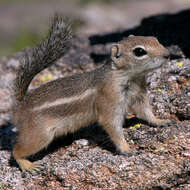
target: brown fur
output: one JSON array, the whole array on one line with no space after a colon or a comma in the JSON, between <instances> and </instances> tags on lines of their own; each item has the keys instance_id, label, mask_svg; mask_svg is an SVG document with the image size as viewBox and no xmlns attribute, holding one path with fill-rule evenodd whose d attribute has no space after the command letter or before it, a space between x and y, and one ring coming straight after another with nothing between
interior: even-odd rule
<instances>
[{"instance_id":1,"label":"brown fur","mask_svg":"<svg viewBox=\"0 0 190 190\"><path fill-rule=\"evenodd\" d=\"M26 160L26 157L36 153L48 145L54 138L77 130L82 127L89 125L95 122L99 122L104 128L120 152L124 153L130 150L123 133L122 126L124 121L124 117L127 112L133 112L140 118L144 119L152 123L161 124L160 120L156 119L152 113L146 93L145 75L150 71L159 67L165 62L169 54L167 50L158 42L156 38L150 37L140 37L130 36L125 40L113 46L111 52L111 56L107 63L99 68L93 71L81 74L77 74L67 78L62 78L45 84L34 90L27 92L21 101L17 101L13 110L14 123L19 128L19 135L13 151L13 155L22 170L32 171L36 170L40 167ZM135 56L133 50L136 46L140 46L147 52L144 58Z\"/></svg>"}]
</instances>

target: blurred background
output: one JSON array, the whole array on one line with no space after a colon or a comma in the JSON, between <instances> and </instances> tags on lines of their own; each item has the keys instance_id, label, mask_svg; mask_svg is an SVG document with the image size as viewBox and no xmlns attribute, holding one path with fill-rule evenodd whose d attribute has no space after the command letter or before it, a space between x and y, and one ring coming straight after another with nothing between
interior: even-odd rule
<instances>
[{"instance_id":1,"label":"blurred background","mask_svg":"<svg viewBox=\"0 0 190 190\"><path fill-rule=\"evenodd\" d=\"M143 18L164 13L175 13L190 7L190 0L40 0L0 0L0 56L6 56L18 51L27 46L31 46L35 44L46 36L51 17L57 12L74 19L74 30L77 34L86 35L108 33L114 31L129 29L138 25Z\"/></svg>"}]
</instances>

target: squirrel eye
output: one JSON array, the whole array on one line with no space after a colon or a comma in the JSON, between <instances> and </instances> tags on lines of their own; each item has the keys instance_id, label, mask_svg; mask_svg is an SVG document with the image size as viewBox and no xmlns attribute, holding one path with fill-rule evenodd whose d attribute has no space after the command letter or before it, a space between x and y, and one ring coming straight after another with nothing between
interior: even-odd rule
<instances>
[{"instance_id":1,"label":"squirrel eye","mask_svg":"<svg viewBox=\"0 0 190 190\"><path fill-rule=\"evenodd\" d=\"M134 49L133 52L135 56L140 57L146 55L147 53L143 48L139 47L138 47Z\"/></svg>"}]
</instances>

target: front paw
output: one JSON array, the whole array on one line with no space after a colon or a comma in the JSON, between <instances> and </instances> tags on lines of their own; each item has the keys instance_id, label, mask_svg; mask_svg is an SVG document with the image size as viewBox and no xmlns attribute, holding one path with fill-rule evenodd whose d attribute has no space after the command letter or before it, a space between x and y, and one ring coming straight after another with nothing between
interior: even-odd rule
<instances>
[{"instance_id":1,"label":"front paw","mask_svg":"<svg viewBox=\"0 0 190 190\"><path fill-rule=\"evenodd\" d=\"M154 126L159 127L168 126L173 124L174 122L174 121L167 119L165 120L157 120L157 121L152 123Z\"/></svg>"}]
</instances>

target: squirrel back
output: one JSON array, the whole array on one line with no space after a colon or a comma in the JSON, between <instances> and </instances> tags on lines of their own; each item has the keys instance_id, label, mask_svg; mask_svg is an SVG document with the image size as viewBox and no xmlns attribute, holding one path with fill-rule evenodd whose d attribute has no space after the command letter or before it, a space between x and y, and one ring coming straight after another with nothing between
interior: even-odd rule
<instances>
[{"instance_id":1,"label":"squirrel back","mask_svg":"<svg viewBox=\"0 0 190 190\"><path fill-rule=\"evenodd\" d=\"M50 66L57 60L67 52L71 44L72 33L71 30L71 22L61 17L56 15L53 20L53 21L48 39L47 39L40 44L34 47L25 50L23 59L22 59L15 81L13 89L14 91L14 97L16 101L22 101L32 80L36 74L37 74L41 71Z\"/></svg>"}]
</instances>

